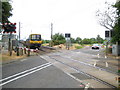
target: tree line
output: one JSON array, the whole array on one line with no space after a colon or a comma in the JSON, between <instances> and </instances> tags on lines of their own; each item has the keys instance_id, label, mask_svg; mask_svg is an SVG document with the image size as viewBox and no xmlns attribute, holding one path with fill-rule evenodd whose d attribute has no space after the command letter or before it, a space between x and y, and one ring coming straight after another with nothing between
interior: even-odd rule
<instances>
[{"instance_id":1,"label":"tree line","mask_svg":"<svg viewBox=\"0 0 120 90\"><path fill-rule=\"evenodd\" d=\"M99 36L101 35L97 35L97 37L95 38L85 38L83 39L79 37L75 38L70 37L72 38L70 38L71 43L85 44L89 44L100 43L102 44L104 41L104 39ZM65 44L66 42L66 40L64 34L60 33L56 33L56 34L52 36L52 41L53 43L54 45ZM50 43L51 41L51 40L43 40L43 43Z\"/></svg>"}]
</instances>

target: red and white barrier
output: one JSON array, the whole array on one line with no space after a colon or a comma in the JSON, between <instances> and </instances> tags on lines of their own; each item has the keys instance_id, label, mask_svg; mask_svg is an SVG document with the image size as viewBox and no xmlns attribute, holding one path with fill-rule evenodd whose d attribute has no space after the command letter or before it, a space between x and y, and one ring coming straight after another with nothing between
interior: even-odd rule
<instances>
[{"instance_id":1,"label":"red and white barrier","mask_svg":"<svg viewBox=\"0 0 120 90\"><path fill-rule=\"evenodd\" d=\"M37 49L31 49L24 47L26 48L20 47L18 48L20 49L32 52L39 52L39 50Z\"/></svg>"}]
</instances>

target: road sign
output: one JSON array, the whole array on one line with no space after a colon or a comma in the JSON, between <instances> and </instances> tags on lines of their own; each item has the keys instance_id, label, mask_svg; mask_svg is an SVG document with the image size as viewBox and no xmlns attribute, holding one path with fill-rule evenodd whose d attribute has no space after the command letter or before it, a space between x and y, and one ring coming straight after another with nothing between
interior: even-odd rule
<instances>
[{"instance_id":1,"label":"road sign","mask_svg":"<svg viewBox=\"0 0 120 90\"><path fill-rule=\"evenodd\" d=\"M71 39L70 41L71 34L69 33L65 33L66 43L66 47L69 51L69 49L71 45Z\"/></svg>"},{"instance_id":2,"label":"road sign","mask_svg":"<svg viewBox=\"0 0 120 90\"><path fill-rule=\"evenodd\" d=\"M2 27L4 30L3 34L4 33L14 33L12 32L16 33L16 23L4 23L2 26Z\"/></svg>"},{"instance_id":3,"label":"road sign","mask_svg":"<svg viewBox=\"0 0 120 90\"><path fill-rule=\"evenodd\" d=\"M109 32L111 31L105 31L105 37L110 37L110 36Z\"/></svg>"},{"instance_id":4,"label":"road sign","mask_svg":"<svg viewBox=\"0 0 120 90\"><path fill-rule=\"evenodd\" d=\"M65 33L65 38L70 38L71 36L71 34L69 33Z\"/></svg>"}]
</instances>

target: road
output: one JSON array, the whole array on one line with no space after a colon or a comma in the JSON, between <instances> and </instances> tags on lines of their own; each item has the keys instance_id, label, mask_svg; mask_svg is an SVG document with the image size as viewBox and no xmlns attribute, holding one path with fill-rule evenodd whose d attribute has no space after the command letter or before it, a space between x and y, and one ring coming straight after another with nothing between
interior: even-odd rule
<instances>
[{"instance_id":1,"label":"road","mask_svg":"<svg viewBox=\"0 0 120 90\"><path fill-rule=\"evenodd\" d=\"M2 82L0 85L4 88L95 88L113 88L117 87L118 83L114 80L117 75L115 70L117 70L117 66L114 66L114 72L108 72L110 71L109 67L104 66L100 67L99 67L95 64L98 63L101 59L97 56L99 52L102 54L101 49L100 51L96 50L91 50L90 47L88 47L83 49L77 50L61 50L57 52L47 54L36 56L31 57L20 60L13 63L6 64L2 66L2 78L4 79L0 80ZM101 55L100 57L103 59L103 58ZM102 61L101 66L103 63Z\"/></svg>"},{"instance_id":2,"label":"road","mask_svg":"<svg viewBox=\"0 0 120 90\"><path fill-rule=\"evenodd\" d=\"M62 71L57 68L51 64L47 64L50 65L44 68L42 70L40 66L37 71L37 68L30 71L27 73L28 72L13 77L9 79L4 81L2 86L4 88L65 88L63 87L70 88L81 88L79 87L80 83L79 82L75 80L70 77L69 77ZM2 72L3 78L9 77L30 69L33 68L37 67L44 64L49 63L38 56L34 56L36 57L32 57L25 59L21 59L23 60L12 63L4 65L3 68ZM11 80L9 83L4 84L4 83L8 81ZM29 73L33 71L36 71L30 74ZM23 76L22 75L26 76L21 77L19 76ZM19 79L14 79L17 77ZM26 74L26 73L29 75L26 75L24 74Z\"/></svg>"}]
</instances>

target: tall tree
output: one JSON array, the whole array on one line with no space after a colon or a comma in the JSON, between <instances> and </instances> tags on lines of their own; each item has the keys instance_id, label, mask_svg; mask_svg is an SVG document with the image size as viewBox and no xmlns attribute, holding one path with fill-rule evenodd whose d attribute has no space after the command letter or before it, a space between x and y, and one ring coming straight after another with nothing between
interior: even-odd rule
<instances>
[{"instance_id":1,"label":"tall tree","mask_svg":"<svg viewBox=\"0 0 120 90\"><path fill-rule=\"evenodd\" d=\"M105 9L107 10L98 10L96 13L96 15L98 19L99 24L109 30L113 30L115 23L116 17L115 19L116 15L116 10L113 6L113 5L107 2L105 2L105 6L106 4Z\"/></svg>"},{"instance_id":2,"label":"tall tree","mask_svg":"<svg viewBox=\"0 0 120 90\"><path fill-rule=\"evenodd\" d=\"M99 36L101 35L97 35L96 40L98 43L103 43L104 40Z\"/></svg>"},{"instance_id":3,"label":"tall tree","mask_svg":"<svg viewBox=\"0 0 120 90\"><path fill-rule=\"evenodd\" d=\"M113 43L118 42L119 46L120 44L120 1L119 1L113 6L117 8L116 12L117 12L116 22L115 23L113 35L112 40Z\"/></svg>"},{"instance_id":4,"label":"tall tree","mask_svg":"<svg viewBox=\"0 0 120 90\"><path fill-rule=\"evenodd\" d=\"M63 34L57 33L54 35L53 35L52 39L54 43L54 45L57 45L65 43L65 38Z\"/></svg>"},{"instance_id":5,"label":"tall tree","mask_svg":"<svg viewBox=\"0 0 120 90\"><path fill-rule=\"evenodd\" d=\"M76 40L75 39L71 37L71 39L70 37L71 43L76 43Z\"/></svg>"},{"instance_id":6,"label":"tall tree","mask_svg":"<svg viewBox=\"0 0 120 90\"><path fill-rule=\"evenodd\" d=\"M91 44L96 43L97 43L97 42L96 38L90 38Z\"/></svg>"},{"instance_id":7,"label":"tall tree","mask_svg":"<svg viewBox=\"0 0 120 90\"><path fill-rule=\"evenodd\" d=\"M91 44L91 40L87 38L84 38L82 41L83 44Z\"/></svg>"},{"instance_id":8,"label":"tall tree","mask_svg":"<svg viewBox=\"0 0 120 90\"><path fill-rule=\"evenodd\" d=\"M12 17L12 12L13 8L12 10L12 5L10 4L10 0L9 1L9 2L2 2L2 23L7 23L5 22L9 23L10 21L8 19L11 15Z\"/></svg>"},{"instance_id":9,"label":"tall tree","mask_svg":"<svg viewBox=\"0 0 120 90\"><path fill-rule=\"evenodd\" d=\"M77 37L76 39L76 43L79 43L80 44L82 40L80 37Z\"/></svg>"}]
</instances>

